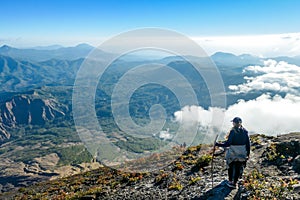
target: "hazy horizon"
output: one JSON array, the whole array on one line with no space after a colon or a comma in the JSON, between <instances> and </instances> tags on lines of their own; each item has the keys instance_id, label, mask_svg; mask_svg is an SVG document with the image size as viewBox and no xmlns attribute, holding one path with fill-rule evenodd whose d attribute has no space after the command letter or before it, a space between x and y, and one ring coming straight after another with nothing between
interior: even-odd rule
<instances>
[{"instance_id":1,"label":"hazy horizon","mask_svg":"<svg viewBox=\"0 0 300 200\"><path fill-rule=\"evenodd\" d=\"M248 54L259 57L263 58L274 57L286 56L291 57L300 56L300 32L298 33L294 33L266 35L259 35L229 36L223 36L201 37L189 37L201 46L209 56L219 52L230 53L238 56L244 54ZM90 45L92 47L96 48L102 44L105 40L99 42L79 41L74 42L70 44L56 42L52 43L42 44L44 43L30 44L22 45L22 44L6 42L0 39L0 47L6 45L14 48L23 49L39 49L37 50L51 49L51 50L60 48L73 47L84 44Z\"/></svg>"}]
</instances>

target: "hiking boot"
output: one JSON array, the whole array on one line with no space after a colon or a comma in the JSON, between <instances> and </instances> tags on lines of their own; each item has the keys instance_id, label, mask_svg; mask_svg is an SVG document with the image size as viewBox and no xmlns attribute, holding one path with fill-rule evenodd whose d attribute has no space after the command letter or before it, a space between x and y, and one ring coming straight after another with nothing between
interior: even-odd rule
<instances>
[{"instance_id":1,"label":"hiking boot","mask_svg":"<svg viewBox=\"0 0 300 200\"><path fill-rule=\"evenodd\" d=\"M239 180L238 183L238 185L244 185L245 181L243 180Z\"/></svg>"},{"instance_id":2,"label":"hiking boot","mask_svg":"<svg viewBox=\"0 0 300 200\"><path fill-rule=\"evenodd\" d=\"M232 183L234 182L229 181L225 183L227 184L226 185L231 188L235 188L234 189L236 188L236 184Z\"/></svg>"}]
</instances>

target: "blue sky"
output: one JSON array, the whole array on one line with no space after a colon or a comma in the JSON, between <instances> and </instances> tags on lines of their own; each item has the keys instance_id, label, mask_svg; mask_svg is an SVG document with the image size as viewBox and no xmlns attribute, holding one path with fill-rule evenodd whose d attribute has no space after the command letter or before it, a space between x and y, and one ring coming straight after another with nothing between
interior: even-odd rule
<instances>
[{"instance_id":1,"label":"blue sky","mask_svg":"<svg viewBox=\"0 0 300 200\"><path fill-rule=\"evenodd\" d=\"M115 35L121 32L144 27L157 27L171 29L179 32L191 37L206 37L241 36L275 34L299 33L300 25L300 1L294 0L269 0L261 1L257 0L247 1L218 1L214 0L210 1L178 1L148 0L130 1L100 0L96 1L80 0L76 1L48 0L41 1L35 0L1 0L0 35L0 45L6 43L16 46L27 46L56 44L71 45L85 42L95 44L96 42Z\"/></svg>"}]
</instances>

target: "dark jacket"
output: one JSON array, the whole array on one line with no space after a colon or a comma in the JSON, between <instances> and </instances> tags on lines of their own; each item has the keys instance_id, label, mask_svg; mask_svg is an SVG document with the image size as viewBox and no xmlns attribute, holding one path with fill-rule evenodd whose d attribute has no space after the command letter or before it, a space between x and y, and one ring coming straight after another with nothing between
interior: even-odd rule
<instances>
[{"instance_id":1,"label":"dark jacket","mask_svg":"<svg viewBox=\"0 0 300 200\"><path fill-rule=\"evenodd\" d=\"M246 145L247 156L249 156L250 152L250 142L248 134L248 132L245 128L241 127L242 128L235 128L233 127L230 132L227 140L223 143L216 143L216 146L223 147L228 147L231 145Z\"/></svg>"}]
</instances>

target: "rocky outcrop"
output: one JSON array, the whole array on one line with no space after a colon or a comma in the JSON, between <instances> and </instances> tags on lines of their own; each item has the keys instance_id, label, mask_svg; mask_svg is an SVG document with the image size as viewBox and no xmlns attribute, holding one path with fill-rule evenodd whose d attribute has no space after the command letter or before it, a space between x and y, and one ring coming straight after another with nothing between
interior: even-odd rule
<instances>
[{"instance_id":1,"label":"rocky outcrop","mask_svg":"<svg viewBox=\"0 0 300 200\"><path fill-rule=\"evenodd\" d=\"M300 173L300 155L299 155L296 157L295 158L293 162L293 166L294 170L298 173Z\"/></svg>"},{"instance_id":2,"label":"rocky outcrop","mask_svg":"<svg viewBox=\"0 0 300 200\"><path fill-rule=\"evenodd\" d=\"M43 125L46 121L54 119L56 117L62 116L65 114L57 108L57 102L53 99L43 99L37 98L33 99L27 96L23 95L19 95L14 97L10 100L1 105L1 114L2 122L7 125L12 126L19 124Z\"/></svg>"},{"instance_id":3,"label":"rocky outcrop","mask_svg":"<svg viewBox=\"0 0 300 200\"><path fill-rule=\"evenodd\" d=\"M6 130L3 125L1 121L2 121L0 116L0 141L3 141L10 138L10 135Z\"/></svg>"},{"instance_id":4,"label":"rocky outcrop","mask_svg":"<svg viewBox=\"0 0 300 200\"><path fill-rule=\"evenodd\" d=\"M3 141L11 136L10 135L7 130L8 128L12 128L18 125L42 125L49 121L55 119L53 118L64 116L67 109L66 107L61 105L53 98L49 97L50 98L40 96L36 93L33 92L33 94L20 95L16 95L0 104L0 141Z\"/></svg>"}]
</instances>

